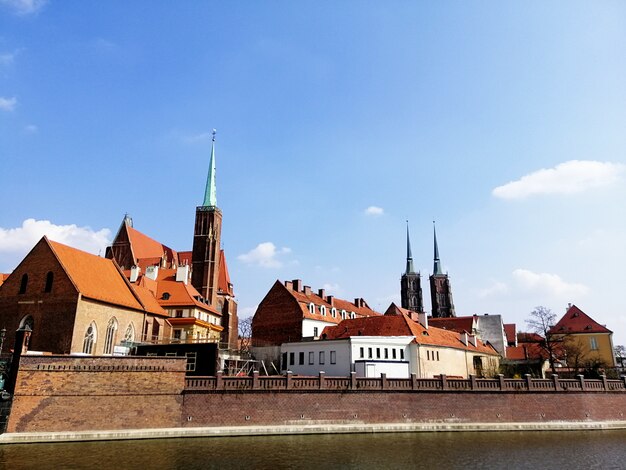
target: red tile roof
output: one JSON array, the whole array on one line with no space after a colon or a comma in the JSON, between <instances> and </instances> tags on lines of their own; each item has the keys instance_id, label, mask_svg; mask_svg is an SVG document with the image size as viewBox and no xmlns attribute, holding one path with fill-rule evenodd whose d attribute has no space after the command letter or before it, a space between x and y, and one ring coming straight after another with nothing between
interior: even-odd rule
<instances>
[{"instance_id":1,"label":"red tile roof","mask_svg":"<svg viewBox=\"0 0 626 470\"><path fill-rule=\"evenodd\" d=\"M234 297L232 285L228 271L227 265L225 257L224 250L220 250L219 272L218 275L218 291L222 292Z\"/></svg>"},{"instance_id":2,"label":"red tile roof","mask_svg":"<svg viewBox=\"0 0 626 470\"><path fill-rule=\"evenodd\" d=\"M475 328L475 316L460 316L462 317L440 318L428 318L429 326L431 326L461 333L465 331L471 334Z\"/></svg>"},{"instance_id":3,"label":"red tile roof","mask_svg":"<svg viewBox=\"0 0 626 470\"><path fill-rule=\"evenodd\" d=\"M324 328L322 335L326 335L324 339L341 339L356 336L414 336L414 342L425 345L448 347L494 355L498 355L497 351L490 345L476 338L476 347L470 343L464 344L459 333L434 327L425 328L405 315L388 315L344 320L335 326L328 326Z\"/></svg>"},{"instance_id":4,"label":"red tile roof","mask_svg":"<svg viewBox=\"0 0 626 470\"><path fill-rule=\"evenodd\" d=\"M531 360L547 360L548 356L547 352L536 343L522 343L514 347L506 347L506 359L509 360L520 361Z\"/></svg>"},{"instance_id":5,"label":"red tile roof","mask_svg":"<svg viewBox=\"0 0 626 470\"><path fill-rule=\"evenodd\" d=\"M608 329L595 321L586 314L575 305L571 305L568 309L565 314L557 323L554 327L549 330L549 334L563 334L596 333L613 333Z\"/></svg>"},{"instance_id":6,"label":"red tile roof","mask_svg":"<svg viewBox=\"0 0 626 470\"><path fill-rule=\"evenodd\" d=\"M190 265L191 267L192 261L192 251L179 251L178 254L178 265Z\"/></svg>"},{"instance_id":7,"label":"red tile roof","mask_svg":"<svg viewBox=\"0 0 626 470\"><path fill-rule=\"evenodd\" d=\"M77 290L83 297L137 310L160 314L166 313L159 308L155 308L153 303L149 302L146 306L140 301L141 297L137 295L113 260L104 258L49 240L44 237Z\"/></svg>"},{"instance_id":8,"label":"red tile roof","mask_svg":"<svg viewBox=\"0 0 626 470\"><path fill-rule=\"evenodd\" d=\"M144 270L146 266L157 264L155 265L160 265L164 253L169 266L173 262L177 262L178 258L176 251L157 241L128 225L126 225L129 239L133 253L138 263Z\"/></svg>"},{"instance_id":9,"label":"red tile roof","mask_svg":"<svg viewBox=\"0 0 626 470\"><path fill-rule=\"evenodd\" d=\"M515 343L516 341L516 324L504 324L504 329L508 344L509 343Z\"/></svg>"},{"instance_id":10,"label":"red tile roof","mask_svg":"<svg viewBox=\"0 0 626 470\"><path fill-rule=\"evenodd\" d=\"M414 311L397 306L393 301L388 308L384 313L384 315L405 315L417 322L419 318L419 313Z\"/></svg>"},{"instance_id":11,"label":"red tile roof","mask_svg":"<svg viewBox=\"0 0 626 470\"><path fill-rule=\"evenodd\" d=\"M544 338L540 335L536 333L526 332L519 332L518 331L517 336L518 343L536 343L544 341Z\"/></svg>"},{"instance_id":12,"label":"red tile roof","mask_svg":"<svg viewBox=\"0 0 626 470\"><path fill-rule=\"evenodd\" d=\"M156 297L160 305L165 308L186 307L195 307L219 316L221 314L208 304L200 301L197 298L201 297L200 293L189 283L186 284L181 281L176 281L176 269L164 269L160 268L158 272L157 279L157 288ZM167 293L170 296L163 296Z\"/></svg>"},{"instance_id":13,"label":"red tile roof","mask_svg":"<svg viewBox=\"0 0 626 470\"><path fill-rule=\"evenodd\" d=\"M0 273L0 287L9 276L9 274Z\"/></svg>"}]
</instances>

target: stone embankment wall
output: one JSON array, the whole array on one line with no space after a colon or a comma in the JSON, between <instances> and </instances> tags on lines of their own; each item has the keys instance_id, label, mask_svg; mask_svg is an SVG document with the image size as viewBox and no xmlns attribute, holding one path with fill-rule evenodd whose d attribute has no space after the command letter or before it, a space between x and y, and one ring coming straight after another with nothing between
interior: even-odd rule
<instances>
[{"instance_id":1,"label":"stone embankment wall","mask_svg":"<svg viewBox=\"0 0 626 470\"><path fill-rule=\"evenodd\" d=\"M117 430L235 426L304 425L424 423L499 423L602 422L626 422L626 380L547 379L483 379L413 378L405 379L342 377L295 377L291 375L270 377L229 377L185 378L185 358L135 357L22 356L7 431L11 433Z\"/></svg>"},{"instance_id":2,"label":"stone embankment wall","mask_svg":"<svg viewBox=\"0 0 626 470\"><path fill-rule=\"evenodd\" d=\"M22 356L6 432L48 432L180 427L186 358L126 357Z\"/></svg>"}]
</instances>

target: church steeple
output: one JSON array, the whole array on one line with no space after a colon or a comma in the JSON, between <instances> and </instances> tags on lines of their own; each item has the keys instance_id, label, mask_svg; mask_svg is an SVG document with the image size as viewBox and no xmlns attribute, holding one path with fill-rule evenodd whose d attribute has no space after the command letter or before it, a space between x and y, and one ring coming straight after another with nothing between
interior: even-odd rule
<instances>
[{"instance_id":1,"label":"church steeple","mask_svg":"<svg viewBox=\"0 0 626 470\"><path fill-rule=\"evenodd\" d=\"M210 161L209 168L205 190L203 206L208 207L217 206L216 197L216 180L215 157L215 141L216 131L217 130L213 129L212 134L212 143Z\"/></svg>"},{"instance_id":2,"label":"church steeple","mask_svg":"<svg viewBox=\"0 0 626 470\"><path fill-rule=\"evenodd\" d=\"M407 221L407 252L406 269L405 274L413 274L414 272L413 262L411 248L409 232L408 219Z\"/></svg>"},{"instance_id":3,"label":"church steeple","mask_svg":"<svg viewBox=\"0 0 626 470\"><path fill-rule=\"evenodd\" d=\"M440 262L438 246L436 234L435 221L433 221L433 225L434 245L434 261L433 274L435 275L439 275L443 274L441 267L441 262Z\"/></svg>"}]
</instances>

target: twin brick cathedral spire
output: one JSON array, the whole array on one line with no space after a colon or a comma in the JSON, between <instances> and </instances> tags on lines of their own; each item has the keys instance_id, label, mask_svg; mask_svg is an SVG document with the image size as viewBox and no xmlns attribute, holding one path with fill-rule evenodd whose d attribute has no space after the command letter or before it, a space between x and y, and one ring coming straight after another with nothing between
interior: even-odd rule
<instances>
[{"instance_id":1,"label":"twin brick cathedral spire","mask_svg":"<svg viewBox=\"0 0 626 470\"><path fill-rule=\"evenodd\" d=\"M440 259L435 227L433 224L434 248L434 255L433 274L429 277L432 309L432 317L437 318L456 317L452 296L450 283L448 275L443 273ZM401 307L420 313L425 312L423 302L421 283L421 276L419 272L415 272L413 265L408 224L407 220L407 252L406 269L401 278Z\"/></svg>"}]
</instances>

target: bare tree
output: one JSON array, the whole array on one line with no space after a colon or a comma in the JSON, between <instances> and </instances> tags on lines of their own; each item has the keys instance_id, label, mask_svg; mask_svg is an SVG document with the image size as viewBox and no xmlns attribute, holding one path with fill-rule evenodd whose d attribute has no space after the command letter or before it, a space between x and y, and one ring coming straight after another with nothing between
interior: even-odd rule
<instances>
[{"instance_id":1,"label":"bare tree","mask_svg":"<svg viewBox=\"0 0 626 470\"><path fill-rule=\"evenodd\" d=\"M550 330L556 323L556 315L548 308L541 306L537 306L530 314L530 318L526 320L527 325L530 331L539 335L542 337L542 341L537 344L546 352L552 373L556 373L555 366L555 362L560 351L560 347L563 340L563 335L555 336L550 334Z\"/></svg>"},{"instance_id":2,"label":"bare tree","mask_svg":"<svg viewBox=\"0 0 626 470\"><path fill-rule=\"evenodd\" d=\"M251 354L252 338L252 317L249 317L239 321L239 336L240 352L243 354Z\"/></svg>"},{"instance_id":3,"label":"bare tree","mask_svg":"<svg viewBox=\"0 0 626 470\"><path fill-rule=\"evenodd\" d=\"M626 347L623 345L618 345L614 347L614 352L616 360L616 362L619 366L619 367L623 368L625 367L626 357Z\"/></svg>"}]
</instances>

